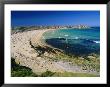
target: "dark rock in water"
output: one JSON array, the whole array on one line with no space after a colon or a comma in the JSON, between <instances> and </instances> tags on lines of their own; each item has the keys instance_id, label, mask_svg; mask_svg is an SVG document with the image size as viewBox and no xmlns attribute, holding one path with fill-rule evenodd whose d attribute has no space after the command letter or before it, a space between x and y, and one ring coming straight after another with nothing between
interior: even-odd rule
<instances>
[{"instance_id":1,"label":"dark rock in water","mask_svg":"<svg viewBox=\"0 0 110 87\"><path fill-rule=\"evenodd\" d=\"M66 38L53 38L53 40L66 40Z\"/></svg>"},{"instance_id":2,"label":"dark rock in water","mask_svg":"<svg viewBox=\"0 0 110 87\"><path fill-rule=\"evenodd\" d=\"M46 39L46 42L50 45L56 48L58 48L62 50L67 54L72 54L78 56L86 55L84 56L86 56L92 53L98 53L100 51L100 47L95 48L97 47L93 45L95 44L91 41L82 39L80 40L79 38L77 42L77 40L71 40L69 39L68 41L68 38L67 41L63 41L66 40L65 38L52 38L50 39ZM73 43L70 42L73 41Z\"/></svg>"},{"instance_id":3,"label":"dark rock in water","mask_svg":"<svg viewBox=\"0 0 110 87\"><path fill-rule=\"evenodd\" d=\"M66 40L66 38L57 38L60 40Z\"/></svg>"}]
</instances>

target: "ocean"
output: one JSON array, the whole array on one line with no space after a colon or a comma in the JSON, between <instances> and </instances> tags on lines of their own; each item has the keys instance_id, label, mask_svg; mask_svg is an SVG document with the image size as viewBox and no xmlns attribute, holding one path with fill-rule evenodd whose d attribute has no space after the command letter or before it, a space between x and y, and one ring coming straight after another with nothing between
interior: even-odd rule
<instances>
[{"instance_id":1,"label":"ocean","mask_svg":"<svg viewBox=\"0 0 110 87\"><path fill-rule=\"evenodd\" d=\"M75 56L80 56L84 55L85 56L91 54L91 53L100 54L100 27L93 27L95 28L85 29L59 29L51 31L46 32L43 34L43 38L47 44L48 44L56 48L62 49L65 53L70 54L77 55Z\"/></svg>"}]
</instances>

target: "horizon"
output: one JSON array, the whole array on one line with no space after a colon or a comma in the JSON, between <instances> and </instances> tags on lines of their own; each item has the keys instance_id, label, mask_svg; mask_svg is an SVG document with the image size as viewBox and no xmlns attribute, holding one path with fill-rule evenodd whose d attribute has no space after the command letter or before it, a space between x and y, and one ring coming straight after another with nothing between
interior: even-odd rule
<instances>
[{"instance_id":1,"label":"horizon","mask_svg":"<svg viewBox=\"0 0 110 87\"><path fill-rule=\"evenodd\" d=\"M100 26L100 11L11 11L11 25L12 27L25 26L66 26L70 25L71 26L78 25L82 24L80 25L95 26Z\"/></svg>"}]
</instances>

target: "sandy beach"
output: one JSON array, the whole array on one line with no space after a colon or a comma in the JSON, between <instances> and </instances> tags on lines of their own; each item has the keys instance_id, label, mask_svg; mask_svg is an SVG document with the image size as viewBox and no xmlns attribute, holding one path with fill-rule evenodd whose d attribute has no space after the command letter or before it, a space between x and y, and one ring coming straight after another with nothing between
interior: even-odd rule
<instances>
[{"instance_id":1,"label":"sandy beach","mask_svg":"<svg viewBox=\"0 0 110 87\"><path fill-rule=\"evenodd\" d=\"M45 70L58 71L60 72L65 71L63 69L56 66L50 61L46 60L43 58L38 56L39 54L37 51L32 48L31 47L30 42L31 40L32 44L38 46L36 45L44 46L46 45L42 44L40 40L43 33L49 30L35 30L33 31L29 31L21 33L13 34L11 37L11 57L16 59L14 60L19 64L23 66L25 66L31 68L35 73L42 72L47 71Z\"/></svg>"},{"instance_id":2,"label":"sandy beach","mask_svg":"<svg viewBox=\"0 0 110 87\"><path fill-rule=\"evenodd\" d=\"M48 44L44 43L41 42L42 37L43 33L54 29L46 29L44 30L36 30L21 32L14 34L11 35L11 57L15 59L16 63L21 64L19 65L25 66L31 68L33 72L38 74L39 73L44 72L48 70L54 72L63 72L65 71L70 72L89 73L87 72L92 73L97 73L95 72L90 72L86 70L82 70L80 67L71 65L70 64L69 62L65 62L61 61L56 62L49 60L49 58L46 59L46 57L48 57L55 56L51 54L46 51L42 52L40 51L42 50L37 50L32 47L41 47L45 48L46 47L51 47Z\"/></svg>"}]
</instances>

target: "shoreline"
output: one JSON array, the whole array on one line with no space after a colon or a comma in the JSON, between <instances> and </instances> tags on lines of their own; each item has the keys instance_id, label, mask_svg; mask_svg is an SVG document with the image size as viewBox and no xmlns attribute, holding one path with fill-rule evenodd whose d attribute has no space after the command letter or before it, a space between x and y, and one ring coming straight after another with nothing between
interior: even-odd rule
<instances>
[{"instance_id":1,"label":"shoreline","mask_svg":"<svg viewBox=\"0 0 110 87\"><path fill-rule=\"evenodd\" d=\"M39 33L34 35L31 39L30 41L31 41L34 46L39 46L37 45L42 46L48 46L53 47L49 45L44 42L40 41L43 39L42 37L45 32L52 31L56 29L48 29L46 30L40 30L40 32Z\"/></svg>"},{"instance_id":2,"label":"shoreline","mask_svg":"<svg viewBox=\"0 0 110 87\"><path fill-rule=\"evenodd\" d=\"M41 43L40 39L41 39L43 33L47 31L50 31L48 30L33 30L35 31L30 31L14 34L11 36L11 57L15 59L15 62L23 66L25 66L30 68L34 71L33 72L37 73L40 72L45 72L46 70L50 70L54 72L57 71L61 72L65 71L63 69L56 66L55 65L55 64L48 60L46 60L43 58L39 56L39 51L41 50L37 50L37 51L31 47L30 42L31 40L31 42L33 41L32 45L33 44L35 46L42 46L40 47L44 46L42 47L46 46L42 43ZM46 55L46 52L45 53Z\"/></svg>"},{"instance_id":3,"label":"shoreline","mask_svg":"<svg viewBox=\"0 0 110 87\"><path fill-rule=\"evenodd\" d=\"M11 35L11 57L15 59L15 62L23 66L25 66L30 68L34 71L32 72L39 74L37 73L45 72L47 70L54 72L66 72L64 71L73 72L78 72L87 73L91 73L93 74L97 72L90 72L86 70L82 70L81 68L76 66L77 65L73 66L72 66L68 63L70 62L59 61L55 62L50 60L49 58L53 58L55 57L54 53L50 52L50 50L54 52L56 51L57 53L58 49L54 51L52 50L57 49L45 43L42 43L41 39L43 34L46 32L50 31L51 30L56 30L54 29L49 29L45 30L43 29L41 30L35 30L23 32L18 33L14 34ZM48 52L47 49L50 49ZM31 41L31 45L30 43ZM39 55L40 54L42 55Z\"/></svg>"}]
</instances>

